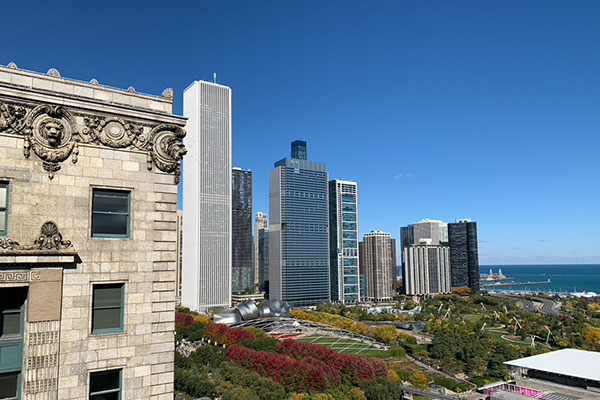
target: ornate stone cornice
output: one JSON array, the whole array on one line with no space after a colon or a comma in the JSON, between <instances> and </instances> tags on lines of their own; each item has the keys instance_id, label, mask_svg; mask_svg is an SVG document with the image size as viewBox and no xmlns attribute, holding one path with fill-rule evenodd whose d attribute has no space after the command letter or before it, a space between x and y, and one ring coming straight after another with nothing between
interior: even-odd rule
<instances>
[{"instance_id":1,"label":"ornate stone cornice","mask_svg":"<svg viewBox=\"0 0 600 400\"><path fill-rule=\"evenodd\" d=\"M44 169L48 172L49 179L53 179L54 173L60 170L60 164L70 157L74 164L78 162L79 147L82 143L121 149L132 149L147 152L147 169L152 170L153 166L164 172L175 174L175 182L179 184L181 161L186 152L182 141L185 136L185 130L176 125L159 123L144 123L114 116L84 113L58 105L44 104L39 105L4 101L0 99L0 133L14 134L24 138L24 156L29 159L32 150L35 155L42 160Z\"/></svg>"}]
</instances>

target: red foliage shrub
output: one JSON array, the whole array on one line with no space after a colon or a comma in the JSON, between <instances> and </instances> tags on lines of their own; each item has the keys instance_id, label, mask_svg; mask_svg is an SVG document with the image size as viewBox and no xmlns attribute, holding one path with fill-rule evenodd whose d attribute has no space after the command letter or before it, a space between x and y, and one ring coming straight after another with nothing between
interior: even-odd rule
<instances>
[{"instance_id":1,"label":"red foliage shrub","mask_svg":"<svg viewBox=\"0 0 600 400\"><path fill-rule=\"evenodd\" d=\"M187 327L193 325L195 322L194 318L192 315L181 313L176 313L175 322L177 327L178 326L183 326Z\"/></svg>"},{"instance_id":2,"label":"red foliage shrub","mask_svg":"<svg viewBox=\"0 0 600 400\"><path fill-rule=\"evenodd\" d=\"M356 385L366 381L370 381L380 377L385 378L388 374L387 364L380 360L350 355L340 354L324 346L300 343L290 340L286 340L279 344L278 349L281 354L286 355L298 360L303 360L309 358L313 358L322 362L328 365L335 371L341 374L342 378L352 384Z\"/></svg>"},{"instance_id":3,"label":"red foliage shrub","mask_svg":"<svg viewBox=\"0 0 600 400\"><path fill-rule=\"evenodd\" d=\"M251 333L243 329L232 329L223 324L210 323L206 328L205 333L208 338L220 344L224 344L228 347L234 347L243 342L251 341L255 341L256 337Z\"/></svg>"},{"instance_id":4,"label":"red foliage shrub","mask_svg":"<svg viewBox=\"0 0 600 400\"><path fill-rule=\"evenodd\" d=\"M228 354L228 359L238 365L252 370L270 378L280 385L285 386L290 390L301 392L325 392L330 386L339 386L341 382L339 374L326 364L313 358L308 358L301 361L296 360L290 357L270 353L260 352L240 347L233 347Z\"/></svg>"}]
</instances>

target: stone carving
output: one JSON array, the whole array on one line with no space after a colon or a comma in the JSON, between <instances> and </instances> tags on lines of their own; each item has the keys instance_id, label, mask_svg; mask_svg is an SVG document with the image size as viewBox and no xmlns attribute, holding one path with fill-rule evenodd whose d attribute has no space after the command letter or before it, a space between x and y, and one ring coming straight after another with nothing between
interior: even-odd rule
<instances>
[{"instance_id":1,"label":"stone carving","mask_svg":"<svg viewBox=\"0 0 600 400\"><path fill-rule=\"evenodd\" d=\"M42 160L44 169L48 172L49 179L53 179L56 172L60 170L62 163L70 157L74 164L78 162L79 148L80 143L103 145L112 148L131 148L146 152L149 171L154 165L161 171L175 174L175 182L179 184L181 161L186 152L183 142L186 131L176 125L168 124L151 125L127 120L121 118L87 114L75 113L61 106L44 104L36 106L4 102L0 99L0 131L24 137L23 153L26 158L31 157L31 149ZM172 89L167 89L162 95L166 98L172 97ZM78 119L83 121L83 126L77 123Z\"/></svg>"},{"instance_id":2,"label":"stone carving","mask_svg":"<svg viewBox=\"0 0 600 400\"><path fill-rule=\"evenodd\" d=\"M57 78L61 78L61 74L60 73L57 69L53 68L50 68L47 72L47 74L45 75Z\"/></svg>"},{"instance_id":3,"label":"stone carving","mask_svg":"<svg viewBox=\"0 0 600 400\"><path fill-rule=\"evenodd\" d=\"M152 159L157 167L163 172L175 172L175 183L179 184L181 160L187 151L183 145L182 140L185 135L185 131L177 126L163 124L154 128L151 134L154 139L152 151Z\"/></svg>"},{"instance_id":4,"label":"stone carving","mask_svg":"<svg viewBox=\"0 0 600 400\"><path fill-rule=\"evenodd\" d=\"M60 169L60 163L69 157L77 145L77 141L74 137L74 124L73 119L70 113L60 106L40 105L31 110L26 118L24 131L25 137L24 154L27 159L30 155L30 147L43 162L43 167L48 173L49 178L53 179L54 173Z\"/></svg>"},{"instance_id":5,"label":"stone carving","mask_svg":"<svg viewBox=\"0 0 600 400\"><path fill-rule=\"evenodd\" d=\"M161 97L166 99L169 100L173 100L174 98L174 91L172 88L168 88L164 90L161 96Z\"/></svg>"},{"instance_id":6,"label":"stone carving","mask_svg":"<svg viewBox=\"0 0 600 400\"><path fill-rule=\"evenodd\" d=\"M29 273L25 271L21 272L0 272L0 282L28 282L29 280Z\"/></svg>"},{"instance_id":7,"label":"stone carving","mask_svg":"<svg viewBox=\"0 0 600 400\"><path fill-rule=\"evenodd\" d=\"M59 250L71 248L73 247L71 241L65 241L56 224L52 221L48 221L42 225L39 236L34 241L33 245L22 245L8 238L0 239L0 249L9 250Z\"/></svg>"},{"instance_id":8,"label":"stone carving","mask_svg":"<svg viewBox=\"0 0 600 400\"><path fill-rule=\"evenodd\" d=\"M95 118L83 118L86 125L84 134L89 135L93 140L97 139L101 143L107 146L115 148L125 148L131 145L137 137L141 136L144 127L127 122L122 119L114 118L100 119L102 118Z\"/></svg>"},{"instance_id":9,"label":"stone carving","mask_svg":"<svg viewBox=\"0 0 600 400\"><path fill-rule=\"evenodd\" d=\"M20 132L24 125L27 112L26 108L21 106L0 103L0 132L6 131L10 133L16 133Z\"/></svg>"},{"instance_id":10,"label":"stone carving","mask_svg":"<svg viewBox=\"0 0 600 400\"><path fill-rule=\"evenodd\" d=\"M48 221L42 225L41 231L39 236L34 242L34 246L36 246L40 249L54 249L59 250L64 248L68 248L72 247L71 241L64 241L60 232L56 224L52 221Z\"/></svg>"},{"instance_id":11,"label":"stone carving","mask_svg":"<svg viewBox=\"0 0 600 400\"><path fill-rule=\"evenodd\" d=\"M21 246L19 243L11 239L7 238L0 238L0 249L11 250L13 250Z\"/></svg>"}]
</instances>

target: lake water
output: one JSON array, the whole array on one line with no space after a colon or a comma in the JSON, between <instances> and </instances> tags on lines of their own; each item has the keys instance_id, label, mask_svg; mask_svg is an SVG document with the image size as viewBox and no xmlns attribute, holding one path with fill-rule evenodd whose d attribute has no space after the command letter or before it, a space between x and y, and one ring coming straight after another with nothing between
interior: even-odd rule
<instances>
[{"instance_id":1,"label":"lake water","mask_svg":"<svg viewBox=\"0 0 600 400\"><path fill-rule=\"evenodd\" d=\"M503 274L510 280L502 282L516 281L514 286L504 286L503 289L514 290L529 290L539 292L575 292L592 291L600 294L600 265L562 265L555 264L551 265L484 265L480 266L480 273L487 276L491 267L496 275L501 267ZM536 281L547 281L550 278L552 284L527 286L519 285L519 282Z\"/></svg>"}]
</instances>

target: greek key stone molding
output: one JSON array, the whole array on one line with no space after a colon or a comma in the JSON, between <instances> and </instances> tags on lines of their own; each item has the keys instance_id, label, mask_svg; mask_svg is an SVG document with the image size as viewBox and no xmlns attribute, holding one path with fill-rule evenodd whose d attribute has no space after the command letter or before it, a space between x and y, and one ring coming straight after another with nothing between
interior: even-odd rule
<instances>
[{"instance_id":1,"label":"greek key stone molding","mask_svg":"<svg viewBox=\"0 0 600 400\"><path fill-rule=\"evenodd\" d=\"M31 271L13 271L9 272L0 272L0 283L13 283L28 282L33 281L40 280L40 276L39 272Z\"/></svg>"},{"instance_id":2,"label":"greek key stone molding","mask_svg":"<svg viewBox=\"0 0 600 400\"><path fill-rule=\"evenodd\" d=\"M0 239L0 249L9 250L59 250L71 248L73 247L71 241L65 241L56 224L52 221L48 221L42 225L39 236L34 240L33 245L21 245L17 242L8 238Z\"/></svg>"},{"instance_id":3,"label":"greek key stone molding","mask_svg":"<svg viewBox=\"0 0 600 400\"><path fill-rule=\"evenodd\" d=\"M121 118L100 115L84 114L62 106L46 104L34 105L0 100L0 132L18 135L24 138L24 157L29 158L32 151L43 163L43 167L48 173L49 179L53 179L55 173L60 170L61 164L70 157L73 164L77 163L80 143L92 144L119 149L132 149L147 152L147 170L152 170L153 166L166 173L174 173L175 183L179 183L180 177L181 160L187 152L182 142L186 132L181 127L171 124L146 124Z\"/></svg>"}]
</instances>

